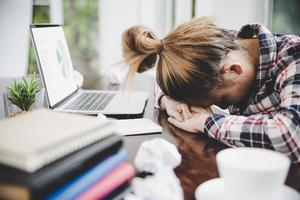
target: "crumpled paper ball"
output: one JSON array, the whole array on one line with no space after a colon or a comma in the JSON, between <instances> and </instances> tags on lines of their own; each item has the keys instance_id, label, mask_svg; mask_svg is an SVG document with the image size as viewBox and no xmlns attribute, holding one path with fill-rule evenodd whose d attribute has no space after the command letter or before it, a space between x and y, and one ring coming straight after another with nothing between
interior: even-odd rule
<instances>
[{"instance_id":1,"label":"crumpled paper ball","mask_svg":"<svg viewBox=\"0 0 300 200\"><path fill-rule=\"evenodd\" d=\"M175 145L161 138L154 138L154 139L147 141L143 142L140 146L134 161L134 163L136 167L139 171L144 171L148 172L155 173L162 167L166 168L173 169L178 166L181 162L182 159Z\"/></svg>"},{"instance_id":2,"label":"crumpled paper ball","mask_svg":"<svg viewBox=\"0 0 300 200\"><path fill-rule=\"evenodd\" d=\"M176 176L173 170L169 168L165 168L163 167L158 170L153 176L148 176L145 178L141 178L137 177L133 179L131 183L131 187L133 194L128 194L125 196L125 200L183 200L184 198L183 191L180 185L180 182Z\"/></svg>"},{"instance_id":3,"label":"crumpled paper ball","mask_svg":"<svg viewBox=\"0 0 300 200\"><path fill-rule=\"evenodd\" d=\"M181 156L178 151L175 145L161 138L156 138L151 140L143 142L140 147L138 151L134 162L136 167L140 171L144 171L153 173L153 175L146 176L145 178L135 177L131 182L131 187L132 193L128 193L123 199L128 200L184 200L184 195L179 180L176 176L173 169L178 166L181 162Z\"/></svg>"},{"instance_id":4,"label":"crumpled paper ball","mask_svg":"<svg viewBox=\"0 0 300 200\"><path fill-rule=\"evenodd\" d=\"M123 198L125 199L123 200L143 200L143 198L131 193L126 194Z\"/></svg>"}]
</instances>

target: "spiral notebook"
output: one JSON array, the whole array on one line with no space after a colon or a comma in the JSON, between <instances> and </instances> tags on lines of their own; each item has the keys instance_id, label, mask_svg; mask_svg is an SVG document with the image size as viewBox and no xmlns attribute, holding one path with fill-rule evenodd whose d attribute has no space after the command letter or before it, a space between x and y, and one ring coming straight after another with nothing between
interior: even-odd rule
<instances>
[{"instance_id":1,"label":"spiral notebook","mask_svg":"<svg viewBox=\"0 0 300 200\"><path fill-rule=\"evenodd\" d=\"M13 118L0 121L0 163L14 167L27 172L34 172L40 168L71 153L79 150L108 136L113 134L115 130L114 126L107 120L100 121L93 117L73 114L61 113L44 109L39 109Z\"/></svg>"}]
</instances>

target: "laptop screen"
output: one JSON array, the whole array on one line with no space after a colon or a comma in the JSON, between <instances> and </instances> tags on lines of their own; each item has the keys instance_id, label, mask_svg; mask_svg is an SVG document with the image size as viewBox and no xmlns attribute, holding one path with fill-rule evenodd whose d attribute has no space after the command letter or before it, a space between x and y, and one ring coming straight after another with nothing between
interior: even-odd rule
<instances>
[{"instance_id":1,"label":"laptop screen","mask_svg":"<svg viewBox=\"0 0 300 200\"><path fill-rule=\"evenodd\" d=\"M38 60L39 60L40 74L43 79L46 91L48 96L49 106L52 107L71 94L78 89L75 81L71 59L62 26L44 26L38 27L31 26L31 32Z\"/></svg>"}]
</instances>

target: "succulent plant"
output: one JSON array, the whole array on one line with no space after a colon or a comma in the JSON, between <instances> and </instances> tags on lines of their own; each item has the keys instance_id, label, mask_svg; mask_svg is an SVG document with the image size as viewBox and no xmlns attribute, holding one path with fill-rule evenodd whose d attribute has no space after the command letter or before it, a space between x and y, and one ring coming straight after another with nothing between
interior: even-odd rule
<instances>
[{"instance_id":1,"label":"succulent plant","mask_svg":"<svg viewBox=\"0 0 300 200\"><path fill-rule=\"evenodd\" d=\"M15 79L11 86L7 88L8 98L8 99L11 103L15 105L23 111L27 111L30 109L36 98L36 94L40 91L39 80L38 78L34 77L31 78L31 80L27 80L27 79L23 77L21 82L17 82Z\"/></svg>"}]
</instances>

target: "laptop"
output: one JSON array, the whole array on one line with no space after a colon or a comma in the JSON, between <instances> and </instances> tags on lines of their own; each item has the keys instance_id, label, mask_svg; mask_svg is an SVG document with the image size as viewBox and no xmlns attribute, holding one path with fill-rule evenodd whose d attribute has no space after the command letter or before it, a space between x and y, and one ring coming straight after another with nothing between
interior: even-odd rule
<instances>
[{"instance_id":1,"label":"laptop","mask_svg":"<svg viewBox=\"0 0 300 200\"><path fill-rule=\"evenodd\" d=\"M148 97L148 93L143 91L113 91L91 90L84 90L78 87L74 77L72 62L66 41L62 25L50 24L44 24L40 25L30 25L30 32L37 59L39 71L45 90L49 107L50 108L59 111L96 115L100 113L108 115L137 115L142 114Z\"/></svg>"}]
</instances>

